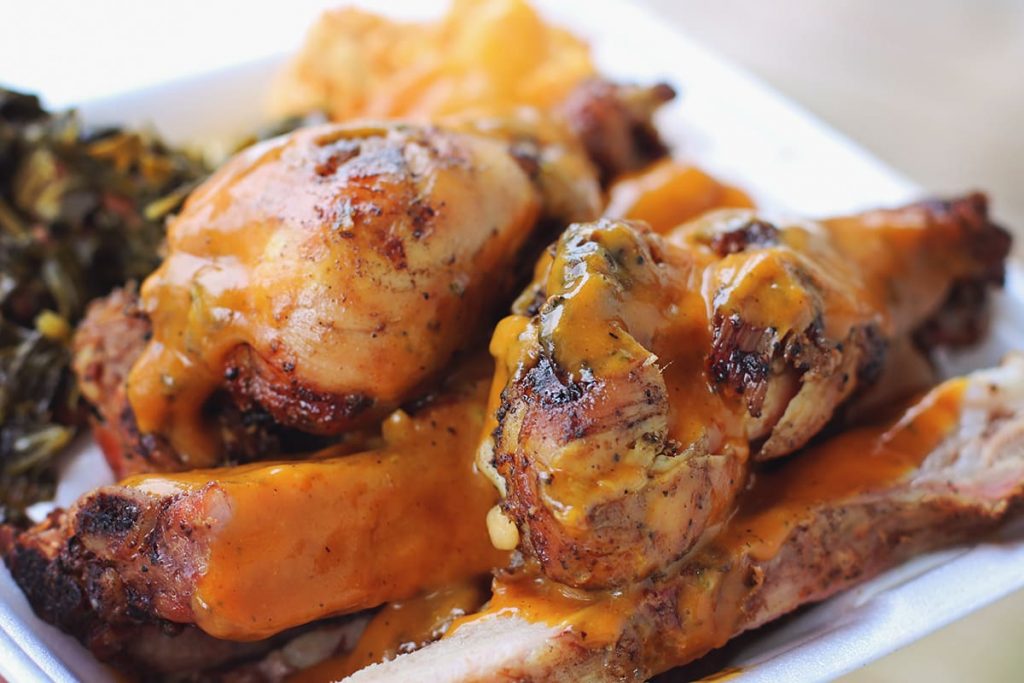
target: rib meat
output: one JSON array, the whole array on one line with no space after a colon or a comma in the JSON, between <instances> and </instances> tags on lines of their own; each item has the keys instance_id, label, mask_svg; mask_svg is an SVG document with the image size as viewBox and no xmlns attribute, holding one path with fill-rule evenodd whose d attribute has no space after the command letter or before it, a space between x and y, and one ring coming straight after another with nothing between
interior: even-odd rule
<instances>
[{"instance_id":1,"label":"rib meat","mask_svg":"<svg viewBox=\"0 0 1024 683\"><path fill-rule=\"evenodd\" d=\"M990 221L983 197L973 196L946 202L930 202L817 223L775 225L746 210L713 213L662 237L637 224L607 221L571 226L538 266L535 281L516 305L518 314L500 324L492 343L505 383L491 461L506 495L501 506L520 531L523 549L539 560L549 578L580 587L606 587L634 582L676 560L732 513L734 497L746 483L750 462L787 455L807 443L855 391L871 384L883 368L887 345L910 334L938 311L950 290L959 282L999 283L1010 239Z\"/></svg>"},{"instance_id":2,"label":"rib meat","mask_svg":"<svg viewBox=\"0 0 1024 683\"><path fill-rule=\"evenodd\" d=\"M205 674L227 667L234 668L261 658L314 631L336 636L332 648L322 656L348 651L354 646L368 620L367 614L359 614L293 629L264 640L246 642L228 641L212 637L194 626L172 622L159 617L138 604L139 597L120 578L115 570L95 563L77 540L67 536L69 521L66 511L57 511L30 532L19 534L11 527L0 527L0 549L12 574L39 617L77 638L100 659L116 665L121 672L144 675L146 680L161 680L166 676L174 678L186 674L203 679Z\"/></svg>"},{"instance_id":3,"label":"rib meat","mask_svg":"<svg viewBox=\"0 0 1024 683\"><path fill-rule=\"evenodd\" d=\"M19 534L7 529L6 558L8 567L38 613L108 657L131 645L122 641L135 626L150 624L195 624L209 635L236 640L262 639L295 626L336 615L349 614L487 572L506 563L509 555L490 546L483 519L498 497L489 483L474 470L473 458L482 427L487 383L484 363L474 363L473 370L412 416L400 410L385 421L380 448L335 458L329 450L308 461L255 464L175 475L144 475L86 494L67 513L57 512L39 526Z\"/></svg>"},{"instance_id":4,"label":"rib meat","mask_svg":"<svg viewBox=\"0 0 1024 683\"><path fill-rule=\"evenodd\" d=\"M913 555L952 543L973 540L1000 522L1024 497L1024 358L1015 355L1001 367L942 384L891 422L853 431L821 444L760 476L741 502L739 513L713 542L673 567L619 593L589 594L544 582L528 572L497 579L495 603L482 614L471 617L446 638L419 651L363 670L347 680L360 683L375 681L639 681L699 657L737 635L867 579Z\"/></svg>"}]
</instances>

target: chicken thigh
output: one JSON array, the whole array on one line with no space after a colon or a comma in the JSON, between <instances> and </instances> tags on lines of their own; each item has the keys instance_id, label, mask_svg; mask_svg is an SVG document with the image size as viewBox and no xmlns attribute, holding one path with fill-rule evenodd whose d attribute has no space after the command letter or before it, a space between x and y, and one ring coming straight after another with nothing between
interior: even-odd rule
<instances>
[{"instance_id":1,"label":"chicken thigh","mask_svg":"<svg viewBox=\"0 0 1024 683\"><path fill-rule=\"evenodd\" d=\"M399 405L422 395L454 357L478 345L539 247L568 222L595 219L601 210L601 177L610 177L665 152L648 121L655 108L673 94L665 86L646 89L595 82L582 85L561 111L550 113L526 109L502 119L450 119L441 125L366 121L313 127L255 145L236 156L193 193L169 230L166 262L142 285L134 330L148 325L145 342L113 359L103 359L105 330L87 320L77 346L92 352L74 363L84 384L108 365L126 365L124 356L136 356L125 374L125 389L91 395L104 419L106 451L119 473L196 468L254 456L250 451L268 440L252 437L251 421L317 436L332 436L375 422ZM227 420L240 430L224 429L225 392L242 418ZM104 326L110 310L100 304L95 315Z\"/></svg>"}]
</instances>

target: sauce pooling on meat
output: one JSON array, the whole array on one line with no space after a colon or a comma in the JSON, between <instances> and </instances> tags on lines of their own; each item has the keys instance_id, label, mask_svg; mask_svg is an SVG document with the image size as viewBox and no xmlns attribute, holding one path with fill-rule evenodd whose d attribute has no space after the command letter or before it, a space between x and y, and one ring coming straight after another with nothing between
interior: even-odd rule
<instances>
[{"instance_id":1,"label":"sauce pooling on meat","mask_svg":"<svg viewBox=\"0 0 1024 683\"><path fill-rule=\"evenodd\" d=\"M649 579L618 590L586 591L559 584L543 576L535 564L495 579L493 598L485 610L454 623L449 635L471 621L507 615L581 634L585 647L599 649L616 644L628 621L642 611L640 605L651 596L667 590L678 593L676 622L681 628L663 631L646 648L645 670L656 671L690 661L722 645L742 629L743 602L752 593L746 568L774 558L785 541L815 514L816 509L860 498L867 499L899 485L919 470L926 459L959 428L967 380L958 377L935 388L893 422L855 429L826 441L771 470L754 476L751 488L741 496L739 510L708 545ZM793 571L810 571L793 566Z\"/></svg>"},{"instance_id":2,"label":"sauce pooling on meat","mask_svg":"<svg viewBox=\"0 0 1024 683\"><path fill-rule=\"evenodd\" d=\"M383 423L383 448L333 459L329 449L310 461L254 464L225 469L129 478L121 486L198 508L186 516L204 522L180 540L181 547L195 542L202 550L195 562L195 588L190 603L177 608L183 612L164 615L173 620L193 621L205 632L220 638L252 641L325 616L361 610L476 577L507 563L508 553L493 549L488 540L483 517L496 500L495 490L475 469L472 456L483 424L487 381L479 378L463 390L414 416L397 410Z\"/></svg>"},{"instance_id":3,"label":"sauce pooling on meat","mask_svg":"<svg viewBox=\"0 0 1024 683\"><path fill-rule=\"evenodd\" d=\"M401 654L418 649L441 637L456 619L477 611L490 595L485 582L479 581L458 583L420 595L414 598L385 605L373 617L353 648L344 655L333 657L288 678L288 683L327 683L341 680L359 670L374 663L392 659Z\"/></svg>"},{"instance_id":4,"label":"sauce pooling on meat","mask_svg":"<svg viewBox=\"0 0 1024 683\"><path fill-rule=\"evenodd\" d=\"M612 185L609 192L609 203L606 213L609 217L642 220L648 223L654 231L663 234L684 223L712 210L726 208L754 208L753 202L747 194L738 188L722 183L696 166L672 159L664 159L641 171L623 176Z\"/></svg>"},{"instance_id":5,"label":"sauce pooling on meat","mask_svg":"<svg viewBox=\"0 0 1024 683\"><path fill-rule=\"evenodd\" d=\"M515 493L513 514L530 515L531 541L560 580L579 585L603 584L612 576L641 574L678 556L708 525L722 519L743 482L753 440L770 446L772 430L801 386L797 373L787 374L785 361L773 359L786 341L804 338L810 329L831 341L850 344L851 375L862 360L855 342L864 327L885 327L884 318L866 303L865 285L812 226L769 227L769 245L751 244L759 252L734 256L720 243L754 239L761 224L746 212L699 222L662 240L631 225L610 222L570 228L537 278L548 300L529 324L502 323L491 344L503 373L524 390L522 422L514 400L503 416L495 458L508 490ZM550 514L551 523L577 539L585 555L574 552L572 542L553 541L544 528ZM576 573L563 558L597 556L597 563ZM838 397L853 389L836 378L828 388ZM594 512L606 505L624 521ZM532 509L524 490L544 503Z\"/></svg>"},{"instance_id":6,"label":"sauce pooling on meat","mask_svg":"<svg viewBox=\"0 0 1024 683\"><path fill-rule=\"evenodd\" d=\"M680 557L728 518L753 461L782 457L805 445L857 389L871 384L882 370L889 342L908 336L938 310L956 282L998 282L1007 245L1006 233L988 220L984 198L973 196L816 222L771 223L749 210L719 211L658 236L641 224L608 220L570 226L538 265L533 283L516 304L514 319L499 326L491 343L504 378L493 450L482 448L481 464L495 474L508 524L491 523L492 530L516 524L521 548L540 561L549 578L578 587L605 588L637 581ZM516 534L501 532L498 546Z\"/></svg>"},{"instance_id":7,"label":"sauce pooling on meat","mask_svg":"<svg viewBox=\"0 0 1024 683\"><path fill-rule=\"evenodd\" d=\"M153 336L128 378L128 393L140 431L164 434L189 468L210 465L217 460L219 443L203 416L203 404L217 387L227 384L242 403L257 404L283 424L314 433L334 434L371 415L378 416L407 398L460 349L473 342L473 330L507 277L539 213L539 199L526 174L498 141L426 127L352 124L308 129L254 146L234 159L195 192L169 231L167 260L142 286L143 307L153 322Z\"/></svg>"}]
</instances>

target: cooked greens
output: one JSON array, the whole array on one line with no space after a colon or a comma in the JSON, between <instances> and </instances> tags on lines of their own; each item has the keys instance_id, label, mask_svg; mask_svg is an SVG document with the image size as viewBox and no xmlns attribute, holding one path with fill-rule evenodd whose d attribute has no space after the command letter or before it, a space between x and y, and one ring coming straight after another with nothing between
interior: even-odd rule
<instances>
[{"instance_id":1,"label":"cooked greens","mask_svg":"<svg viewBox=\"0 0 1024 683\"><path fill-rule=\"evenodd\" d=\"M209 170L199 156L169 147L151 133L110 128L86 130L74 112L51 114L44 110L35 96L0 89L0 519L20 516L25 506L50 495L54 484L53 459L82 425L83 412L69 366L71 329L83 315L89 301L130 280L142 279L159 264L165 219Z\"/></svg>"}]
</instances>

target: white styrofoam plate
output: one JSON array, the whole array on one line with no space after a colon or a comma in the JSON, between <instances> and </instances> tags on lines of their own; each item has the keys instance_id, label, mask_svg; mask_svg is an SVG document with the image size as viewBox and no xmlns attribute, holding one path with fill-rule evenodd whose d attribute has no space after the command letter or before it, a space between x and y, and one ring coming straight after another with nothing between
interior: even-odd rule
<instances>
[{"instance_id":1,"label":"white styrofoam plate","mask_svg":"<svg viewBox=\"0 0 1024 683\"><path fill-rule=\"evenodd\" d=\"M680 155L751 191L760 205L773 210L813 216L844 213L872 206L898 204L920 195L920 189L761 84L717 58L649 12L625 1L550 0L537 2L546 15L590 40L602 71L615 78L647 82L662 78L681 88L682 97L660 114L659 126ZM1024 586L1024 520L1018 519L993 537L919 558L788 620L780 627L769 627L732 650L726 665L742 669L733 681L814 681L832 678L867 663ZM83 105L82 111L89 123L153 124L174 142L209 143L233 138L262 122L265 90L280 56ZM37 619L5 571L0 572L0 675L11 681L112 681L112 675L72 639ZM1024 276L1012 268L1006 292L996 298L996 327L982 347L960 357L943 359L950 373L992 364L1024 337ZM56 503L64 504L111 477L95 447L87 442L67 458ZM422 17L424 2L389 2L388 12ZM433 2L430 9L437 12L443 3Z\"/></svg>"}]
</instances>

